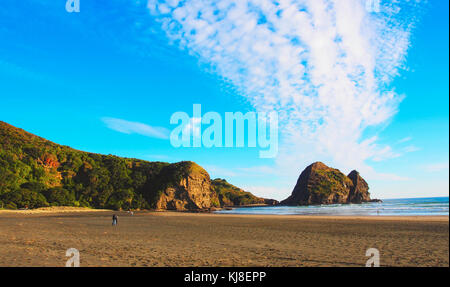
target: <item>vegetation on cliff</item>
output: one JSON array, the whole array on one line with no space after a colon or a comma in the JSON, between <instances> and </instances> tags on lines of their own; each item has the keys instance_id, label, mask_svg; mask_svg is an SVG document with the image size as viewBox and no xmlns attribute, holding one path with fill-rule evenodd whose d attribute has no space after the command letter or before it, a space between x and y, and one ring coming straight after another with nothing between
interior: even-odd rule
<instances>
[{"instance_id":1,"label":"vegetation on cliff","mask_svg":"<svg viewBox=\"0 0 450 287\"><path fill-rule=\"evenodd\" d=\"M151 162L135 159L123 158L111 155L103 155L79 151L66 146L59 145L15 127L0 121L0 208L33 208L49 206L76 206L96 208L121 209L152 209L161 206L160 201L163 194L167 194L168 190L174 190L177 194L170 200L185 201L189 203L179 205L195 208L219 207L220 203L210 186L208 173L202 168L193 162L183 162L172 164L161 162ZM235 197L227 198L233 194L227 193L224 197L223 202L234 201L238 206L243 203ZM191 187L195 183L194 179L205 183L199 187ZM246 197L241 197L244 202L248 202ZM198 197L207 197L206 201ZM178 204L172 204L176 210Z\"/></svg>"},{"instance_id":2,"label":"vegetation on cliff","mask_svg":"<svg viewBox=\"0 0 450 287\"><path fill-rule=\"evenodd\" d=\"M213 189L217 194L219 198L221 206L238 206L260 204L265 204L265 199L257 197L252 194L241 189L229 183L224 179L219 178L212 181L211 184Z\"/></svg>"}]
</instances>

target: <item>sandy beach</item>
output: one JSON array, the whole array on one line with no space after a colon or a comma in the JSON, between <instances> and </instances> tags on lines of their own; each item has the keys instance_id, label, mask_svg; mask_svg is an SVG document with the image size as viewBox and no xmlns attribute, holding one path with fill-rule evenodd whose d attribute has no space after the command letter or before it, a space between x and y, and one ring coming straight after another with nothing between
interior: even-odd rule
<instances>
[{"instance_id":1,"label":"sandy beach","mask_svg":"<svg viewBox=\"0 0 450 287\"><path fill-rule=\"evenodd\" d=\"M32 211L0 211L0 266L65 266L67 249L76 247L80 252L80 266L281 266L364 266L367 259L365 253L368 248L377 248L380 252L380 266L449 266L449 218L444 216L400 217L362 217L247 215L201 214L173 212L138 212L133 216L124 212L118 212L119 226L111 227L111 217L114 211L63 208Z\"/></svg>"}]
</instances>

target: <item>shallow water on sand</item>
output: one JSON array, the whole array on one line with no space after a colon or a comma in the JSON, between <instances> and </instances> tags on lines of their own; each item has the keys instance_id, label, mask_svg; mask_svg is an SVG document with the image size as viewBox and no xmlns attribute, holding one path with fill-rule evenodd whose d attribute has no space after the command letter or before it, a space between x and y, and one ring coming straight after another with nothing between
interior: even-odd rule
<instances>
[{"instance_id":1,"label":"shallow water on sand","mask_svg":"<svg viewBox=\"0 0 450 287\"><path fill-rule=\"evenodd\" d=\"M233 208L232 210L224 210L218 211L215 213L238 214L262 214L285 215L373 215L396 216L400 215L407 216L432 215L440 215L449 216L449 197L435 197L433 198L416 198L394 199L386 199L381 203L346 204L306 206L290 207L292 206L274 206L252 207Z\"/></svg>"}]
</instances>

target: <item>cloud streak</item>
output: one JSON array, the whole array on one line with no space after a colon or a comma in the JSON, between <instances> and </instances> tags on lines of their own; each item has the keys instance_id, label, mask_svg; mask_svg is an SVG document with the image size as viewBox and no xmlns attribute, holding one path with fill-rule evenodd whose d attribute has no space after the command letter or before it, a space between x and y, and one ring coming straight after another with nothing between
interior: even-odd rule
<instances>
[{"instance_id":1,"label":"cloud streak","mask_svg":"<svg viewBox=\"0 0 450 287\"><path fill-rule=\"evenodd\" d=\"M148 0L148 10L159 22L171 41L186 49L225 81L236 87L237 91L247 98L258 111L279 111L281 142L278 164L289 172L291 166L302 166L319 159L344 169L357 168L368 174L375 173L366 162L370 160L379 161L399 156L390 147L377 144L376 137L364 138L363 134L367 127L386 124L395 113L403 97L387 87L404 66L406 54L410 44L410 34L416 20L415 16L421 6L420 1L381 1L380 13L372 13L366 9L366 0L279 0L234 0L212 1L207 0L171 1Z\"/></svg>"},{"instance_id":2,"label":"cloud streak","mask_svg":"<svg viewBox=\"0 0 450 287\"><path fill-rule=\"evenodd\" d=\"M104 117L102 120L106 125L109 128L116 131L126 134L137 134L149 137L161 139L168 139L170 131L168 129L161 127L156 127L137 122L133 122L115 118Z\"/></svg>"},{"instance_id":3,"label":"cloud streak","mask_svg":"<svg viewBox=\"0 0 450 287\"><path fill-rule=\"evenodd\" d=\"M433 173L434 172L439 172L444 171L449 169L449 162L444 162L440 163L435 163L424 166L425 171Z\"/></svg>"}]
</instances>

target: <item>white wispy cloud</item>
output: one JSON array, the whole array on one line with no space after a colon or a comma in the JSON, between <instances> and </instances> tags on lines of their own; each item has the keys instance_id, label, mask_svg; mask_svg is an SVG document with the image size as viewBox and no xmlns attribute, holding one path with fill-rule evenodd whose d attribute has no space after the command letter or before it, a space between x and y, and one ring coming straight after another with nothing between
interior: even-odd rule
<instances>
[{"instance_id":1,"label":"white wispy cloud","mask_svg":"<svg viewBox=\"0 0 450 287\"><path fill-rule=\"evenodd\" d=\"M231 169L225 168L216 165L212 165L206 164L202 166L209 172L211 176L216 177L234 177L239 176L239 173L236 171Z\"/></svg>"},{"instance_id":2,"label":"white wispy cloud","mask_svg":"<svg viewBox=\"0 0 450 287\"><path fill-rule=\"evenodd\" d=\"M156 127L145 124L138 122L134 122L115 118L105 117L101 119L106 125L109 128L116 131L127 134L137 134L149 137L157 138L162 139L168 139L170 131L168 129L161 127Z\"/></svg>"},{"instance_id":3,"label":"white wispy cloud","mask_svg":"<svg viewBox=\"0 0 450 287\"><path fill-rule=\"evenodd\" d=\"M424 165L424 169L428 172L438 172L446 170L450 169L449 168L449 162L440 162L442 163L437 163L429 164L425 166Z\"/></svg>"},{"instance_id":4,"label":"white wispy cloud","mask_svg":"<svg viewBox=\"0 0 450 287\"><path fill-rule=\"evenodd\" d=\"M412 137L406 137L404 138L403 138L397 141L397 144L408 142L412 140Z\"/></svg>"},{"instance_id":5,"label":"white wispy cloud","mask_svg":"<svg viewBox=\"0 0 450 287\"><path fill-rule=\"evenodd\" d=\"M318 159L325 159L329 163L343 169L357 168L363 173L376 174L366 162L370 160L383 160L400 155L388 146L379 144L375 137L363 139L363 133L367 127L387 123L396 112L402 97L386 87L404 66L406 53L410 45L410 35L421 1L381 1L380 13L372 13L366 10L366 0L232 0L212 1L208 0L172 1L148 0L148 7L150 12L161 24L171 41L186 49L214 72L235 86L242 95L247 97L258 111L279 111L281 144L277 163L288 171L294 166L303 166Z\"/></svg>"},{"instance_id":6,"label":"white wispy cloud","mask_svg":"<svg viewBox=\"0 0 450 287\"><path fill-rule=\"evenodd\" d=\"M407 153L419 151L421 150L420 148L413 145L408 145L410 146L405 146L407 147L403 148L403 152Z\"/></svg>"}]
</instances>

